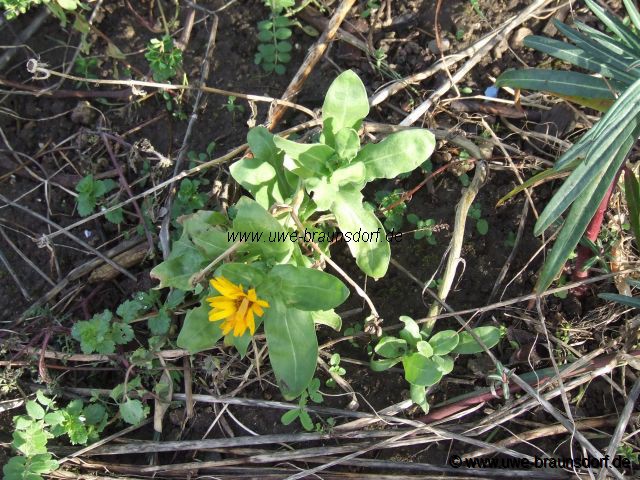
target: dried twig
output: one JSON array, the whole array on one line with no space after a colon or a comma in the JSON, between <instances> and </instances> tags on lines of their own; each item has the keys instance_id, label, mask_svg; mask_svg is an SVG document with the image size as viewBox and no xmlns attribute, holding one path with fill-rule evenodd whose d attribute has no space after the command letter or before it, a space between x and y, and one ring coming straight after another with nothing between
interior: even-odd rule
<instances>
[{"instance_id":1,"label":"dried twig","mask_svg":"<svg viewBox=\"0 0 640 480\"><path fill-rule=\"evenodd\" d=\"M340 4L336 9L326 28L320 37L311 48L297 72L294 76L282 97L283 99L288 101L294 98L298 94L307 78L326 50L329 44L334 37L338 29L355 2L355 0L342 0ZM286 110L286 105L281 104L274 106L270 113L267 125L272 130L278 123Z\"/></svg>"}]
</instances>

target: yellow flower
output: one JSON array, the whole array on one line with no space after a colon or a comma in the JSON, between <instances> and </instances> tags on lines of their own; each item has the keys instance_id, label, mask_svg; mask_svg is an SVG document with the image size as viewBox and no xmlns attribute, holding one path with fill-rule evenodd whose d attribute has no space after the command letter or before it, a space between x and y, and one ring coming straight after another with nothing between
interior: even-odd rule
<instances>
[{"instance_id":1,"label":"yellow flower","mask_svg":"<svg viewBox=\"0 0 640 480\"><path fill-rule=\"evenodd\" d=\"M245 293L242 285L237 285L223 277L218 277L209 281L211 286L217 290L220 294L219 296L208 297L206 300L212 308L208 316L209 321L215 321L224 320L222 327L223 334L226 335L233 330L233 335L237 337L242 336L247 328L253 336L255 329L254 315L261 317L264 313L263 308L268 308L269 304L267 301L258 299L255 289L250 289Z\"/></svg>"}]
</instances>

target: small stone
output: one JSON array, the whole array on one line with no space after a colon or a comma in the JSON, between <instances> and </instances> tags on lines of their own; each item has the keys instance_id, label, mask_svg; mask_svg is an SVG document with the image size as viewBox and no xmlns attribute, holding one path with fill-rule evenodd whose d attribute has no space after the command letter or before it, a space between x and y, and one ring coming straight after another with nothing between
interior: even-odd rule
<instances>
[{"instance_id":1,"label":"small stone","mask_svg":"<svg viewBox=\"0 0 640 480\"><path fill-rule=\"evenodd\" d=\"M428 43L428 47L431 52L437 55L438 55L449 50L450 46L450 42L447 38L442 38L440 42L440 49L436 40L432 40Z\"/></svg>"},{"instance_id":2,"label":"small stone","mask_svg":"<svg viewBox=\"0 0 640 480\"><path fill-rule=\"evenodd\" d=\"M95 113L88 101L80 101L73 110L71 114L71 118L72 122L85 125L89 125L95 117Z\"/></svg>"},{"instance_id":3,"label":"small stone","mask_svg":"<svg viewBox=\"0 0 640 480\"><path fill-rule=\"evenodd\" d=\"M512 49L516 49L520 48L524 46L524 39L528 36L533 35L533 33L530 29L526 27L522 27L517 30L511 37L510 42L510 46Z\"/></svg>"},{"instance_id":4,"label":"small stone","mask_svg":"<svg viewBox=\"0 0 640 480\"><path fill-rule=\"evenodd\" d=\"M130 25L127 25L124 29L122 35L124 39L129 39L127 40L133 39L136 33L134 28Z\"/></svg>"}]
</instances>

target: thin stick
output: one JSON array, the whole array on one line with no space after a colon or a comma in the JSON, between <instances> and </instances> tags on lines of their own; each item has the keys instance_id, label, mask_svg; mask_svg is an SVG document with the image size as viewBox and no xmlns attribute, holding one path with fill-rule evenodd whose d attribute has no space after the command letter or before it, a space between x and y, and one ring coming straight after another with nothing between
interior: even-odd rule
<instances>
[{"instance_id":1,"label":"thin stick","mask_svg":"<svg viewBox=\"0 0 640 480\"><path fill-rule=\"evenodd\" d=\"M364 290L339 266L325 254L315 242L308 242L311 246L321 257L325 262L332 266L356 291L365 301L369 307L370 311L376 320L381 318L375 306L370 298ZM290 214L297 226L300 232L304 232L304 227L297 215L298 214L291 209Z\"/></svg>"},{"instance_id":2,"label":"thin stick","mask_svg":"<svg viewBox=\"0 0 640 480\"><path fill-rule=\"evenodd\" d=\"M8 199L4 195L0 194L0 199L7 204L24 212L40 220L57 229L61 233L68 237L95 255L132 280L137 281L136 277L121 266L79 238L67 231L68 227L64 229L54 222L43 216L37 213L32 211L27 208Z\"/></svg>"},{"instance_id":3,"label":"thin stick","mask_svg":"<svg viewBox=\"0 0 640 480\"><path fill-rule=\"evenodd\" d=\"M615 430L613 434L606 452L607 457L614 458L615 454L625 432L625 430L631 418L633 411L636 407L636 403L640 394L640 377L635 382L629 394ZM603 480L605 477L606 470L602 469L598 477L598 480Z\"/></svg>"},{"instance_id":4,"label":"thin stick","mask_svg":"<svg viewBox=\"0 0 640 480\"><path fill-rule=\"evenodd\" d=\"M501 27L498 32L476 51L471 57L451 78L447 78L427 99L410 113L399 125L411 125L421 118L441 96L448 92L453 85L463 79L485 56L492 48L507 37L509 33L531 16L538 10L555 0L537 0Z\"/></svg>"},{"instance_id":5,"label":"thin stick","mask_svg":"<svg viewBox=\"0 0 640 480\"><path fill-rule=\"evenodd\" d=\"M332 17L323 33L309 51L302 64L294 76L282 97L285 100L293 99L298 94L307 78L328 47L344 19L354 4L356 0L342 0ZM278 123L286 110L286 105L282 104L275 106L270 113L267 125L271 131Z\"/></svg>"},{"instance_id":6,"label":"thin stick","mask_svg":"<svg viewBox=\"0 0 640 480\"><path fill-rule=\"evenodd\" d=\"M36 264L23 253L21 249L17 247L6 233L0 225L0 234L4 239L22 259L48 283L52 286L55 286L55 282L48 277Z\"/></svg>"},{"instance_id":7,"label":"thin stick","mask_svg":"<svg viewBox=\"0 0 640 480\"><path fill-rule=\"evenodd\" d=\"M156 82L133 80L124 80L94 79L65 74L49 69L38 63L35 59L31 59L28 63L28 69L30 73L35 74L34 79L45 79L52 75L64 78L69 80L96 84L117 85L125 85L131 87L141 87L154 88L168 90L187 90L196 91L200 90L206 93L210 93L225 96L233 96L244 99L259 102L276 103L299 110L313 118L316 118L316 114L311 110L295 103L266 96L247 94L201 85L196 86L176 84L167 84Z\"/></svg>"},{"instance_id":8,"label":"thin stick","mask_svg":"<svg viewBox=\"0 0 640 480\"><path fill-rule=\"evenodd\" d=\"M15 283L19 289L22 295L27 301L31 301L32 299L29 293L23 285L19 278L11 266L1 249L0 250L0 260L7 270L11 276Z\"/></svg>"},{"instance_id":9,"label":"thin stick","mask_svg":"<svg viewBox=\"0 0 640 480\"><path fill-rule=\"evenodd\" d=\"M174 178L181 171L182 167L183 161L187 153L189 143L193 128L198 117L198 110L203 94L203 90L198 90L193 105L192 111L178 156L175 162L173 174ZM216 41L218 26L218 16L213 13L213 21L205 53L204 60L199 85L205 85L209 76L212 55ZM171 220L171 215L167 214L163 219L159 236L163 257L166 261L170 253L169 236L169 228ZM164 206L167 212L171 212L174 197L176 193L175 182L169 185L169 193ZM191 16L195 15L195 9L191 8Z\"/></svg>"},{"instance_id":10,"label":"thin stick","mask_svg":"<svg viewBox=\"0 0 640 480\"><path fill-rule=\"evenodd\" d=\"M104 134L102 134L101 137L111 161L118 174L121 186L124 188L130 198L133 197L133 193L121 167L115 156L112 148ZM154 252L154 244L152 236L147 226L137 201L133 201L133 207L139 219L140 225L142 226L146 236L149 247L149 253Z\"/></svg>"},{"instance_id":11,"label":"thin stick","mask_svg":"<svg viewBox=\"0 0 640 480\"><path fill-rule=\"evenodd\" d=\"M463 192L462 197L456 208L456 212L453 232L445 270L438 291L438 297L444 301L447 297L449 292L453 284L458 264L461 260L460 256L462 251L466 221L469 209L482 185L486 180L488 168L486 162L477 162L473 179L467 189ZM434 317L439 314L441 307L437 301L431 305L428 315ZM435 318L426 322L425 326L428 331L432 330L436 321Z\"/></svg>"}]
</instances>

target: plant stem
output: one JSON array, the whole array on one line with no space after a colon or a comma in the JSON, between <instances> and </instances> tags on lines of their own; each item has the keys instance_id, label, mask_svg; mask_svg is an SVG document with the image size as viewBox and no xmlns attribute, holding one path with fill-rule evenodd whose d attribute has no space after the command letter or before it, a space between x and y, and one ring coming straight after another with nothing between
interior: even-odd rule
<instances>
[{"instance_id":1,"label":"plant stem","mask_svg":"<svg viewBox=\"0 0 640 480\"><path fill-rule=\"evenodd\" d=\"M601 230L605 212L606 212L610 198L616 185L622 169L620 169L607 191L593 217L590 222L584 235L589 240L595 243ZM575 269L572 276L572 282L582 281L588 278L589 274L589 269L584 268L585 263L590 259L593 254L592 250L588 246L580 244L577 248L577 255ZM586 285L580 285L572 290L572 294L577 297L583 296L587 291Z\"/></svg>"}]
</instances>

